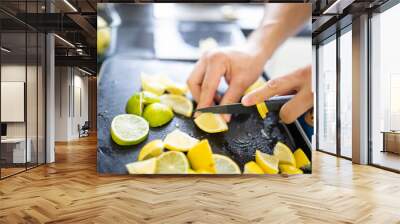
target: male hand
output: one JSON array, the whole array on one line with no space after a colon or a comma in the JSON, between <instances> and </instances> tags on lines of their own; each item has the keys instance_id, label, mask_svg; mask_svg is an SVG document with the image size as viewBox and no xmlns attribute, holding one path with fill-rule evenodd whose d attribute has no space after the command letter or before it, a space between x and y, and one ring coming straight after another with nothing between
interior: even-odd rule
<instances>
[{"instance_id":1,"label":"male hand","mask_svg":"<svg viewBox=\"0 0 400 224\"><path fill-rule=\"evenodd\" d=\"M197 108L201 108L211 106L214 104L214 99L218 98L216 92L222 77L224 77L229 86L222 98L220 102L221 105L238 102L247 88L259 78L263 71L264 61L260 60L257 55L251 52L250 50L234 48L228 48L224 49L218 49L204 53L196 64L187 81L187 83L194 99L198 102ZM230 115L223 115L224 118L228 123L230 119Z\"/></svg>"},{"instance_id":2,"label":"male hand","mask_svg":"<svg viewBox=\"0 0 400 224\"><path fill-rule=\"evenodd\" d=\"M261 88L255 90L249 93L243 97L241 101L243 105L248 106L254 105L269 99L269 98L277 95L281 95L296 94L293 98L285 104L283 106L280 111L280 117L284 123L291 123L313 106L313 97L311 81L311 71L312 73L311 65L302 68L297 70L284 76L275 79L269 80L265 86Z\"/></svg>"}]
</instances>

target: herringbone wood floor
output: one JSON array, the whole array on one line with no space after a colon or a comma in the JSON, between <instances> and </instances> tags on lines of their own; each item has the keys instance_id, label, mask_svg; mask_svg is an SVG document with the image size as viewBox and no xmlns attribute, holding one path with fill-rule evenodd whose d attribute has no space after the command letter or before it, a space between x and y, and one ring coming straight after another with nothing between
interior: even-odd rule
<instances>
[{"instance_id":1,"label":"herringbone wood floor","mask_svg":"<svg viewBox=\"0 0 400 224\"><path fill-rule=\"evenodd\" d=\"M158 177L98 176L96 172L96 137L92 137L67 144L57 144L56 153L57 163L40 167L10 178L0 181L0 223L153 223L361 223L400 223L400 175L367 166L353 165L348 161L318 152L314 152L313 174L286 178L278 176L252 177L247 176L214 178L206 177Z\"/></svg>"}]
</instances>

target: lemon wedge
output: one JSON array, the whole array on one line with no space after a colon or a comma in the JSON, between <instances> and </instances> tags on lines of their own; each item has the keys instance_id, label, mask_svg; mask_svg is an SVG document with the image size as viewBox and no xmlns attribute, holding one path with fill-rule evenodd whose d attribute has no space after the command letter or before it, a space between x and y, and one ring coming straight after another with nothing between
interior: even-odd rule
<instances>
[{"instance_id":1,"label":"lemon wedge","mask_svg":"<svg viewBox=\"0 0 400 224\"><path fill-rule=\"evenodd\" d=\"M162 140L158 139L156 140L154 140L146 144L141 150L138 156L138 160L140 161L148 159L154 157L156 157L163 153L164 149L164 144Z\"/></svg>"},{"instance_id":2,"label":"lemon wedge","mask_svg":"<svg viewBox=\"0 0 400 224\"><path fill-rule=\"evenodd\" d=\"M197 174L197 172L190 168L189 167L188 174Z\"/></svg>"},{"instance_id":3,"label":"lemon wedge","mask_svg":"<svg viewBox=\"0 0 400 224\"><path fill-rule=\"evenodd\" d=\"M211 173L215 173L216 171L215 164L212 153L212 150L207 139L203 140L202 140L189 150L187 156L189 160L191 167L196 170L206 170L210 172Z\"/></svg>"},{"instance_id":4,"label":"lemon wedge","mask_svg":"<svg viewBox=\"0 0 400 224\"><path fill-rule=\"evenodd\" d=\"M190 166L189 168L189 163L184 153L175 151L168 151L170 152L165 152L160 155L157 159L157 162L156 173L161 174L188 174L189 172Z\"/></svg>"},{"instance_id":5,"label":"lemon wedge","mask_svg":"<svg viewBox=\"0 0 400 224\"><path fill-rule=\"evenodd\" d=\"M165 85L160 81L158 76L151 76L144 73L141 73L141 80L142 88L145 92L146 91L153 93L157 95L162 95L165 91Z\"/></svg>"},{"instance_id":6,"label":"lemon wedge","mask_svg":"<svg viewBox=\"0 0 400 224\"><path fill-rule=\"evenodd\" d=\"M251 86L246 89L245 94L247 94L256 89L260 88L264 86L266 82L263 78L259 78L256 82L254 82Z\"/></svg>"},{"instance_id":7,"label":"lemon wedge","mask_svg":"<svg viewBox=\"0 0 400 224\"><path fill-rule=\"evenodd\" d=\"M223 132L228 130L228 126L224 119L223 119L221 115L217 114L209 113L203 113L197 117L194 121L197 126L198 127L202 130L208 133L214 133Z\"/></svg>"},{"instance_id":8,"label":"lemon wedge","mask_svg":"<svg viewBox=\"0 0 400 224\"><path fill-rule=\"evenodd\" d=\"M244 167L244 174L264 174L263 170L261 168L256 162L252 161L251 161L247 163L246 163Z\"/></svg>"},{"instance_id":9,"label":"lemon wedge","mask_svg":"<svg viewBox=\"0 0 400 224\"><path fill-rule=\"evenodd\" d=\"M310 166L311 164L310 160L308 158L304 152L301 148L299 148L293 153L295 158L296 163L296 167L299 168L306 168Z\"/></svg>"},{"instance_id":10,"label":"lemon wedge","mask_svg":"<svg viewBox=\"0 0 400 224\"><path fill-rule=\"evenodd\" d=\"M218 154L213 154L213 157L215 162L216 174L241 174L240 168L239 167L233 160L226 156Z\"/></svg>"},{"instance_id":11,"label":"lemon wedge","mask_svg":"<svg viewBox=\"0 0 400 224\"><path fill-rule=\"evenodd\" d=\"M129 174L155 174L156 170L157 163L157 159L156 158L152 158L147 160L135 162L127 164L126 163L126 167L127 169Z\"/></svg>"},{"instance_id":12,"label":"lemon wedge","mask_svg":"<svg viewBox=\"0 0 400 224\"><path fill-rule=\"evenodd\" d=\"M186 84L179 83L171 81L166 84L166 91L172 94L179 95L184 95L188 92L188 88Z\"/></svg>"},{"instance_id":13,"label":"lemon wedge","mask_svg":"<svg viewBox=\"0 0 400 224\"><path fill-rule=\"evenodd\" d=\"M302 170L297 168L294 166L286 164L280 164L279 167L281 173L284 174L290 175L299 174L303 174L303 171Z\"/></svg>"},{"instance_id":14,"label":"lemon wedge","mask_svg":"<svg viewBox=\"0 0 400 224\"><path fill-rule=\"evenodd\" d=\"M181 95L171 94L165 94L161 96L160 95L160 99L161 103L165 104L171 107L175 113L183 115L187 117L191 117L193 110L193 105L192 101L185 97Z\"/></svg>"},{"instance_id":15,"label":"lemon wedge","mask_svg":"<svg viewBox=\"0 0 400 224\"><path fill-rule=\"evenodd\" d=\"M283 143L278 141L274 148L273 154L279 159L279 164L288 164L293 166L296 167L296 161L294 156L291 150L288 146Z\"/></svg>"},{"instance_id":16,"label":"lemon wedge","mask_svg":"<svg viewBox=\"0 0 400 224\"><path fill-rule=\"evenodd\" d=\"M268 111L268 109L265 102L260 103L256 104L257 109L262 119L265 119L267 115Z\"/></svg>"},{"instance_id":17,"label":"lemon wedge","mask_svg":"<svg viewBox=\"0 0 400 224\"><path fill-rule=\"evenodd\" d=\"M255 159L256 157L256 162L266 174L276 174L279 172L278 168L279 160L278 158L272 155L267 154L262 152L258 150L256 150L256 154Z\"/></svg>"},{"instance_id":18,"label":"lemon wedge","mask_svg":"<svg viewBox=\"0 0 400 224\"><path fill-rule=\"evenodd\" d=\"M199 141L198 139L194 138L183 132L178 129L175 129L175 130L167 135L164 140L164 144L167 149L175 151L180 151L184 152L188 151L196 145Z\"/></svg>"},{"instance_id":19,"label":"lemon wedge","mask_svg":"<svg viewBox=\"0 0 400 224\"><path fill-rule=\"evenodd\" d=\"M202 170L198 170L197 169L196 174L215 174L215 172L211 172L208 170L204 170L200 169Z\"/></svg>"}]
</instances>

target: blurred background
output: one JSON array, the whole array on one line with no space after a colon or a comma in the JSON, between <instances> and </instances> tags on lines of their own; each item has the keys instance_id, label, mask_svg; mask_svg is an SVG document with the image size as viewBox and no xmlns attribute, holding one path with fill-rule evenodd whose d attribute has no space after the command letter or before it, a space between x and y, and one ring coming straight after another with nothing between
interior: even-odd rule
<instances>
[{"instance_id":1,"label":"blurred background","mask_svg":"<svg viewBox=\"0 0 400 224\"><path fill-rule=\"evenodd\" d=\"M116 55L138 58L169 60L196 61L204 50L216 47L233 46L243 43L252 31L257 28L263 16L265 4L240 4L236 3L226 4L184 4L180 3L156 4L134 4L98 3L98 15L106 21L106 26L98 22L98 27L106 27L108 34L103 34L110 41L106 51L100 56L98 62L102 62L108 57ZM295 36L286 41L274 55L265 67L267 78L273 78L287 73L297 68L311 63L312 58L311 35L311 21ZM98 33L98 38L102 38L102 34Z\"/></svg>"}]
</instances>

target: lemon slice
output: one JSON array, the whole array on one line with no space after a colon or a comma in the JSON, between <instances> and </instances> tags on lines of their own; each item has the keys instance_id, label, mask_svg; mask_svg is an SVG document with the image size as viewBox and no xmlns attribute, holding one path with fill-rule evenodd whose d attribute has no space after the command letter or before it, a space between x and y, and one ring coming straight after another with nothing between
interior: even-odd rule
<instances>
[{"instance_id":1,"label":"lemon slice","mask_svg":"<svg viewBox=\"0 0 400 224\"><path fill-rule=\"evenodd\" d=\"M268 111L268 109L265 102L261 102L263 103L256 104L257 109L262 119L265 119L267 115Z\"/></svg>"},{"instance_id":2,"label":"lemon slice","mask_svg":"<svg viewBox=\"0 0 400 224\"><path fill-rule=\"evenodd\" d=\"M280 164L279 167L281 173L284 174L290 175L297 174L303 174L303 171L302 170L297 168L294 166L286 164Z\"/></svg>"},{"instance_id":3,"label":"lemon slice","mask_svg":"<svg viewBox=\"0 0 400 224\"><path fill-rule=\"evenodd\" d=\"M189 150L187 156L189 160L191 167L196 170L206 170L210 172L211 173L215 173L216 171L215 164L212 153L212 150L209 144L208 140L204 139L206 140L202 140Z\"/></svg>"},{"instance_id":4,"label":"lemon slice","mask_svg":"<svg viewBox=\"0 0 400 224\"><path fill-rule=\"evenodd\" d=\"M154 140L146 144L141 150L138 156L138 160L140 161L148 159L153 157L157 157L158 156L164 152L164 144L162 140L158 139L156 140Z\"/></svg>"},{"instance_id":5,"label":"lemon slice","mask_svg":"<svg viewBox=\"0 0 400 224\"><path fill-rule=\"evenodd\" d=\"M149 92L153 93L157 95L162 95L165 91L165 86L160 80L159 82L159 77L155 76L151 76L144 73L141 74L141 79L142 89Z\"/></svg>"},{"instance_id":6,"label":"lemon slice","mask_svg":"<svg viewBox=\"0 0 400 224\"><path fill-rule=\"evenodd\" d=\"M266 174L276 174L279 172L278 168L279 160L278 158L272 155L267 154L262 152L258 150L256 150L256 154L255 159L256 157L256 162Z\"/></svg>"},{"instance_id":7,"label":"lemon slice","mask_svg":"<svg viewBox=\"0 0 400 224\"><path fill-rule=\"evenodd\" d=\"M261 168L256 162L252 161L251 161L247 163L246 163L244 167L244 174L264 174L263 170Z\"/></svg>"},{"instance_id":8,"label":"lemon slice","mask_svg":"<svg viewBox=\"0 0 400 224\"><path fill-rule=\"evenodd\" d=\"M156 158L152 158L144 161L140 161L127 164L126 163L126 167L127 169L129 174L155 174L157 165L157 160Z\"/></svg>"},{"instance_id":9,"label":"lemon slice","mask_svg":"<svg viewBox=\"0 0 400 224\"><path fill-rule=\"evenodd\" d=\"M175 130L167 135L164 140L164 144L167 149L175 151L188 151L196 145L199 141L198 139L194 138L183 132L178 129L175 129Z\"/></svg>"},{"instance_id":10,"label":"lemon slice","mask_svg":"<svg viewBox=\"0 0 400 224\"><path fill-rule=\"evenodd\" d=\"M193 111L193 105L192 101L185 97L181 95L171 94L165 94L160 97L161 103L165 104L171 107L175 113L183 115L190 118Z\"/></svg>"},{"instance_id":11,"label":"lemon slice","mask_svg":"<svg viewBox=\"0 0 400 224\"><path fill-rule=\"evenodd\" d=\"M189 173L189 163L184 153L175 151L168 151L170 152L165 152L159 156L157 160L157 164L156 173L161 174L185 174Z\"/></svg>"},{"instance_id":12,"label":"lemon slice","mask_svg":"<svg viewBox=\"0 0 400 224\"><path fill-rule=\"evenodd\" d=\"M115 143L122 146L133 145L137 144L145 140L148 134L149 130L149 125L147 121L143 118L139 116L130 114L123 114L117 116L113 118L111 125L111 136Z\"/></svg>"},{"instance_id":13,"label":"lemon slice","mask_svg":"<svg viewBox=\"0 0 400 224\"><path fill-rule=\"evenodd\" d=\"M194 121L197 126L198 127L202 130L208 133L214 133L223 132L228 130L228 126L222 116L218 114L208 113L203 113L197 117Z\"/></svg>"},{"instance_id":14,"label":"lemon slice","mask_svg":"<svg viewBox=\"0 0 400 224\"><path fill-rule=\"evenodd\" d=\"M279 160L279 164L288 164L293 166L296 167L296 161L294 156L292 152L288 146L283 143L278 141L274 148L274 152L273 153Z\"/></svg>"},{"instance_id":15,"label":"lemon slice","mask_svg":"<svg viewBox=\"0 0 400 224\"><path fill-rule=\"evenodd\" d=\"M215 162L216 174L241 174L240 168L239 167L233 160L226 156L218 154L213 154L213 157Z\"/></svg>"},{"instance_id":16,"label":"lemon slice","mask_svg":"<svg viewBox=\"0 0 400 224\"><path fill-rule=\"evenodd\" d=\"M245 92L245 94L247 94L256 89L260 88L264 86L266 82L263 78L260 78L250 86Z\"/></svg>"},{"instance_id":17,"label":"lemon slice","mask_svg":"<svg viewBox=\"0 0 400 224\"><path fill-rule=\"evenodd\" d=\"M310 166L311 164L310 160L308 158L304 152L301 148L298 148L294 153L294 155L296 163L296 167L299 168L305 168Z\"/></svg>"}]
</instances>

